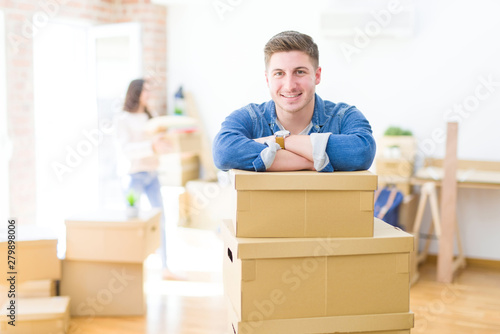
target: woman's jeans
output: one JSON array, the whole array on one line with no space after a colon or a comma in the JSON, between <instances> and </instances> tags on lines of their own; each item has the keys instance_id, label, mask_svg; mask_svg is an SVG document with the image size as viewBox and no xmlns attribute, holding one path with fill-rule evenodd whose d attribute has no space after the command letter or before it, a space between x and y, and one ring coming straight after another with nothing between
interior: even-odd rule
<instances>
[{"instance_id":1,"label":"woman's jeans","mask_svg":"<svg viewBox=\"0 0 500 334\"><path fill-rule=\"evenodd\" d=\"M164 209L161 192L161 188L158 177L158 173L154 171L155 172L139 172L127 175L126 177L125 188L127 193L132 189L137 195L146 194L150 203L151 207L160 209L162 213L161 218L161 259L163 268L167 268L166 253L166 233Z\"/></svg>"}]
</instances>

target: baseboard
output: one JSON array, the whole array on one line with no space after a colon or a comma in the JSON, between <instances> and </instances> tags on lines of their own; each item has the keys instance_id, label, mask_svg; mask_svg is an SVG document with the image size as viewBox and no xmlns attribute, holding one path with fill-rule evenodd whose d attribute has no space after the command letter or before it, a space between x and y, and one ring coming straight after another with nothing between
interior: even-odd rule
<instances>
[{"instance_id":1,"label":"baseboard","mask_svg":"<svg viewBox=\"0 0 500 334\"><path fill-rule=\"evenodd\" d=\"M466 261L467 266L481 267L486 268L496 269L500 270L500 260L479 259L477 258L468 258L467 256ZM428 255L425 262L436 264L437 262L437 255Z\"/></svg>"}]
</instances>

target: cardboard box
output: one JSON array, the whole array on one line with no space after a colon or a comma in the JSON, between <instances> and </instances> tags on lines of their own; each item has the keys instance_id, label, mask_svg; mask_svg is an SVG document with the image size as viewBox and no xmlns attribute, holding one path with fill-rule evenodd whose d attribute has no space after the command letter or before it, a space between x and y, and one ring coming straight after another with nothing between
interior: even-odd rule
<instances>
[{"instance_id":1,"label":"cardboard box","mask_svg":"<svg viewBox=\"0 0 500 334\"><path fill-rule=\"evenodd\" d=\"M367 237L373 235L373 227L374 191L377 187L377 176L368 171L323 173L308 171L261 173L237 170L231 170L230 174L235 191L234 197L235 215L233 219L234 227L237 237Z\"/></svg>"},{"instance_id":2,"label":"cardboard box","mask_svg":"<svg viewBox=\"0 0 500 334\"><path fill-rule=\"evenodd\" d=\"M402 159L380 158L376 158L375 162L376 166L376 171L378 175L383 176L387 175L394 176L404 177L408 178L413 175L414 164L413 160Z\"/></svg>"},{"instance_id":3,"label":"cardboard box","mask_svg":"<svg viewBox=\"0 0 500 334\"><path fill-rule=\"evenodd\" d=\"M158 170L160 183L164 186L185 186L188 181L198 179L200 174L200 164L198 155L189 153L183 154L168 154L160 156L159 161L161 162Z\"/></svg>"},{"instance_id":4,"label":"cardboard box","mask_svg":"<svg viewBox=\"0 0 500 334\"><path fill-rule=\"evenodd\" d=\"M185 132L181 132L175 131L173 132L168 132L166 135L167 139L169 139L173 146L173 151L179 153L187 153L185 152L194 153L199 153L201 150L201 136L199 131Z\"/></svg>"},{"instance_id":5,"label":"cardboard box","mask_svg":"<svg viewBox=\"0 0 500 334\"><path fill-rule=\"evenodd\" d=\"M3 305L8 299L8 290L9 290L7 285L0 285L0 305ZM0 314L4 314L2 313L0 313Z\"/></svg>"},{"instance_id":6,"label":"cardboard box","mask_svg":"<svg viewBox=\"0 0 500 334\"><path fill-rule=\"evenodd\" d=\"M61 275L61 262L57 256L57 245L58 241L55 235L46 228L34 225L16 226L15 262L15 266L13 271L17 272L17 282L30 281L28 280L60 279ZM8 268L8 238L7 234L0 234L0 268ZM7 284L1 281L0 284Z\"/></svg>"},{"instance_id":7,"label":"cardboard box","mask_svg":"<svg viewBox=\"0 0 500 334\"><path fill-rule=\"evenodd\" d=\"M232 224L226 220L223 232L225 254L223 262L223 272L225 291L238 315L238 320L243 322L254 321L254 317L259 314L264 314L266 320L388 313L409 313L409 255L414 243L413 236L375 218L375 229L373 237L343 238L236 238L231 231Z\"/></svg>"},{"instance_id":8,"label":"cardboard box","mask_svg":"<svg viewBox=\"0 0 500 334\"><path fill-rule=\"evenodd\" d=\"M127 219L123 211L104 211L80 215L66 220L66 240L67 244L66 259L77 260L141 263L152 253L160 247L160 226L161 212L158 208L140 213L138 218Z\"/></svg>"},{"instance_id":9,"label":"cardboard box","mask_svg":"<svg viewBox=\"0 0 500 334\"><path fill-rule=\"evenodd\" d=\"M127 316L144 315L146 308L144 290L144 268L143 263L121 263L62 260L63 276L61 282L61 295L65 295L71 298L70 312L72 316Z\"/></svg>"},{"instance_id":10,"label":"cardboard box","mask_svg":"<svg viewBox=\"0 0 500 334\"><path fill-rule=\"evenodd\" d=\"M231 203L232 188L229 186L222 186L217 182L212 182L200 180L196 180L187 182L184 193L179 195L179 226L216 231L220 228L220 224L223 219L231 219L232 215L231 206L228 204Z\"/></svg>"},{"instance_id":11,"label":"cardboard box","mask_svg":"<svg viewBox=\"0 0 500 334\"><path fill-rule=\"evenodd\" d=\"M20 283L17 287L17 292L16 296L20 298L43 298L52 297L57 295L57 282L53 280L39 280L35 281L28 281Z\"/></svg>"},{"instance_id":12,"label":"cardboard box","mask_svg":"<svg viewBox=\"0 0 500 334\"><path fill-rule=\"evenodd\" d=\"M415 156L417 148L416 138L412 136L383 136L377 139L377 157L392 158L397 157L406 159L413 160ZM396 152L393 150L396 149Z\"/></svg>"},{"instance_id":13,"label":"cardboard box","mask_svg":"<svg viewBox=\"0 0 500 334\"><path fill-rule=\"evenodd\" d=\"M228 333L235 334L301 334L305 333L312 334L330 334L339 333L362 334L410 334L410 330L414 325L414 316L413 312L401 313L377 314L345 316L320 317L316 318L302 318L279 320L263 320L257 316L255 321L245 322L241 322L232 308L228 306L229 314L229 324Z\"/></svg>"},{"instance_id":14,"label":"cardboard box","mask_svg":"<svg viewBox=\"0 0 500 334\"><path fill-rule=\"evenodd\" d=\"M410 253L410 283L411 287L413 285L419 280L420 276L418 268L419 270L419 265L417 257L417 253L415 250Z\"/></svg>"},{"instance_id":15,"label":"cardboard box","mask_svg":"<svg viewBox=\"0 0 500 334\"><path fill-rule=\"evenodd\" d=\"M3 304L0 320L0 332L4 334L64 334L68 332L69 324L69 308L70 298L65 296L63 297L35 298L30 298L24 299L20 298L16 300L16 321L14 326L8 325L9 318L5 316L7 305Z\"/></svg>"},{"instance_id":16,"label":"cardboard box","mask_svg":"<svg viewBox=\"0 0 500 334\"><path fill-rule=\"evenodd\" d=\"M419 202L419 198L420 198L418 194L413 194L411 195L405 196L399 208L399 223L402 228L409 233L413 233L413 229L414 225ZM410 284L412 285L416 283L420 277L418 269L417 253L415 250L410 253ZM416 246L415 246L418 250L418 246L415 241Z\"/></svg>"}]
</instances>

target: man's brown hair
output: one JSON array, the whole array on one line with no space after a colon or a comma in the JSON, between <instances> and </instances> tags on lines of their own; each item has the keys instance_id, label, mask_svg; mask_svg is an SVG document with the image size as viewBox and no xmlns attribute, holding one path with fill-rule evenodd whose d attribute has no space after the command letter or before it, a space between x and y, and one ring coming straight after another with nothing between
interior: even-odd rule
<instances>
[{"instance_id":1,"label":"man's brown hair","mask_svg":"<svg viewBox=\"0 0 500 334\"><path fill-rule=\"evenodd\" d=\"M317 45L310 36L294 31L284 31L272 37L267 43L264 48L266 69L273 54L278 52L301 51L307 54L310 58L315 69L317 69L319 65L319 53Z\"/></svg>"}]
</instances>

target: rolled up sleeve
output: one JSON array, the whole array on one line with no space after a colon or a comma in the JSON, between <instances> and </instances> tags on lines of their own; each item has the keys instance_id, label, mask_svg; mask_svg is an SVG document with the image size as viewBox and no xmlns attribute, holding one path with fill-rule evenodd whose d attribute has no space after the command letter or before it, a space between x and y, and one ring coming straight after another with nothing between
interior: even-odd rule
<instances>
[{"instance_id":1,"label":"rolled up sleeve","mask_svg":"<svg viewBox=\"0 0 500 334\"><path fill-rule=\"evenodd\" d=\"M239 169L257 171L261 172L266 170L266 166L260 155L261 152L269 146L259 143L253 140L255 137L253 129L253 122L246 109L239 109L228 116L222 124L221 129L214 139L213 148L213 156L216 167L222 170Z\"/></svg>"},{"instance_id":2,"label":"rolled up sleeve","mask_svg":"<svg viewBox=\"0 0 500 334\"><path fill-rule=\"evenodd\" d=\"M349 171L369 169L374 159L376 148L376 144L372 134L371 126L362 113L354 107L351 107L341 116L340 133L330 135L326 149L329 158L334 170Z\"/></svg>"}]
</instances>

